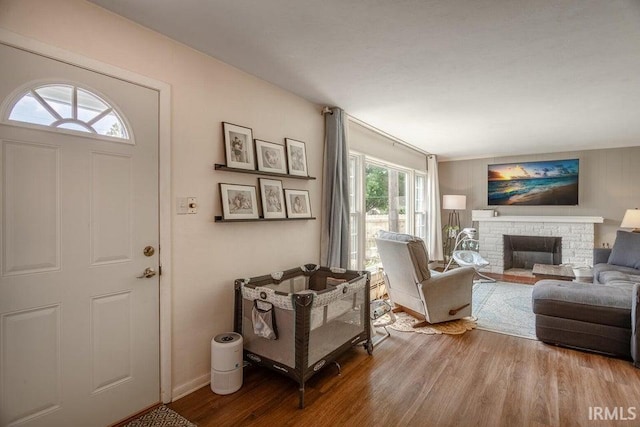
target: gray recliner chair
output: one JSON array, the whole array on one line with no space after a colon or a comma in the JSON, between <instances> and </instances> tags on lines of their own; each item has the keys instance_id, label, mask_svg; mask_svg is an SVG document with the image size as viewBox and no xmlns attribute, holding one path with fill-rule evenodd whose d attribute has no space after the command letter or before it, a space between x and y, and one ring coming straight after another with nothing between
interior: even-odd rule
<instances>
[{"instance_id":1,"label":"gray recliner chair","mask_svg":"<svg viewBox=\"0 0 640 427\"><path fill-rule=\"evenodd\" d=\"M412 315L416 315L430 323L436 323L459 319L471 315L472 289L475 270L471 267L463 267L443 273L428 270L429 259L424 241L419 238L405 234L383 231L379 231L376 237L376 242L387 282L387 289L392 302ZM414 327L424 325L424 321Z\"/></svg>"}]
</instances>

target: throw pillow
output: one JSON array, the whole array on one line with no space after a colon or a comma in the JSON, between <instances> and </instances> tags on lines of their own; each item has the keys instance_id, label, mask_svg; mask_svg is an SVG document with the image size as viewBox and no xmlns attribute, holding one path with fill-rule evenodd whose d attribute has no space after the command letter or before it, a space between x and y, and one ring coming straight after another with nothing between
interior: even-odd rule
<instances>
[{"instance_id":1,"label":"throw pillow","mask_svg":"<svg viewBox=\"0 0 640 427\"><path fill-rule=\"evenodd\" d=\"M633 268L640 269L640 233L635 233L619 230L617 232L616 239L609 258L608 263L615 265Z\"/></svg>"}]
</instances>

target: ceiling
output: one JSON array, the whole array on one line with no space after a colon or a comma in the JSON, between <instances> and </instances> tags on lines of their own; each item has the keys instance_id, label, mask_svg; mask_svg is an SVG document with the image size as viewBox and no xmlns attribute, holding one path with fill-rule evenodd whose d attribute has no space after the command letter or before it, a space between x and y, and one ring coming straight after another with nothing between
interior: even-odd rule
<instances>
[{"instance_id":1,"label":"ceiling","mask_svg":"<svg viewBox=\"0 0 640 427\"><path fill-rule=\"evenodd\" d=\"M640 0L324 0L320 1L280 0L90 0L99 5L318 104L341 107L350 115L443 159L475 158L640 145Z\"/></svg>"}]
</instances>

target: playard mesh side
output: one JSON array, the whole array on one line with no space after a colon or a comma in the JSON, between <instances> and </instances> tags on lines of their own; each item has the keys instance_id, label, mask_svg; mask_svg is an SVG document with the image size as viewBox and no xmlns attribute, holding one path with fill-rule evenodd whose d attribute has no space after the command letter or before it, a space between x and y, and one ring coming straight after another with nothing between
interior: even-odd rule
<instances>
[{"instance_id":1,"label":"playard mesh side","mask_svg":"<svg viewBox=\"0 0 640 427\"><path fill-rule=\"evenodd\" d=\"M309 310L310 318L307 330L300 330L298 335L308 334L308 359L307 366L311 366L352 338L364 331L369 318L366 304L367 276L354 273L336 273L329 269L322 269L317 267L310 272L300 268L298 275L279 280L269 276L253 279L241 285L242 293L242 334L246 350L291 367L295 367L296 345L295 310ZM252 315L257 300L264 308L274 307L277 339L267 339L255 333ZM296 295L309 295L312 299L308 306L296 305Z\"/></svg>"},{"instance_id":2,"label":"playard mesh side","mask_svg":"<svg viewBox=\"0 0 640 427\"><path fill-rule=\"evenodd\" d=\"M245 350L292 368L296 368L296 353L305 347L308 355L306 367L310 367L332 352L368 329L368 277L367 273L345 270L338 270L312 265L308 265L297 269L293 269L286 272L237 281L240 287L242 299L240 320ZM256 301L264 308L272 308L275 314L275 324L277 328L277 339L267 339L255 333L252 315ZM296 319L306 316L295 315L298 310L306 311L309 315L307 325L298 324L298 339L296 339ZM300 304L301 296L309 297L311 302L307 305Z\"/></svg>"}]
</instances>

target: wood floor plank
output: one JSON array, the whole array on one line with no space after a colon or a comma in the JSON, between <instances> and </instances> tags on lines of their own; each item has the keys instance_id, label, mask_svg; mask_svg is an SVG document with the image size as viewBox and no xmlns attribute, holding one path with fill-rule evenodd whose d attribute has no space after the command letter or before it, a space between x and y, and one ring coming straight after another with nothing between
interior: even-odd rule
<instances>
[{"instance_id":1,"label":"wood floor plank","mask_svg":"<svg viewBox=\"0 0 640 427\"><path fill-rule=\"evenodd\" d=\"M466 425L551 426L589 425L589 407L629 407L640 404L640 372L629 361L542 344L536 341L473 329L459 336L393 332L391 337L376 347L372 357L358 347L341 357L342 373L338 377L336 369L328 366L307 383L307 408L297 409L298 390L295 382L277 373L258 367L246 368L243 388L233 395L217 396L206 386L168 406L200 426L238 426L281 425L285 426L368 425L400 426L411 425L462 426ZM596 425L617 425L601 422Z\"/></svg>"},{"instance_id":2,"label":"wood floor plank","mask_svg":"<svg viewBox=\"0 0 640 427\"><path fill-rule=\"evenodd\" d=\"M174 410L200 426L340 426L344 425L363 426L375 425L386 426L581 426L638 425L629 421L589 420L589 407L623 408L635 407L640 420L640 369L635 369L630 361L548 345L536 341L473 329L461 335L427 335L411 332L404 333L392 331L392 336L375 348L371 357L359 346L339 358L343 373L338 376L335 367L329 365L307 382L306 409L298 410L298 388L295 382L277 373L258 367L245 368L244 384L240 391L226 396L218 396L205 387L169 405Z\"/></svg>"}]
</instances>

